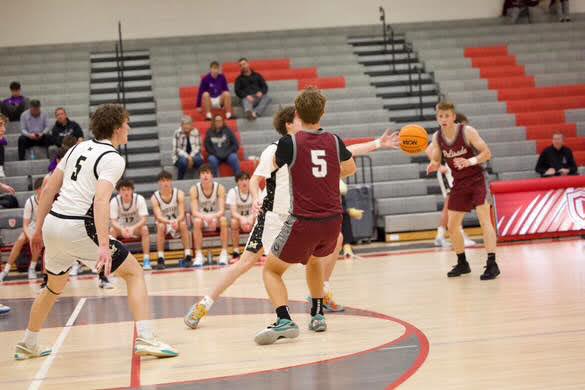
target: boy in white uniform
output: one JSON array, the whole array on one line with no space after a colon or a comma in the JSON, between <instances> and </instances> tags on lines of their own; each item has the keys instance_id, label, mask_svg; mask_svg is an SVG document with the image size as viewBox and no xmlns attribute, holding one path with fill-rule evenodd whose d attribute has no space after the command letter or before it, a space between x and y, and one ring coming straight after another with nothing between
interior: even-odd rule
<instances>
[{"instance_id":1,"label":"boy in white uniform","mask_svg":"<svg viewBox=\"0 0 585 390\"><path fill-rule=\"evenodd\" d=\"M159 189L152 195L151 200L153 211L157 225L157 248L158 254L157 269L165 269L164 246L167 234L174 239L181 237L184 249L184 259L178 264L182 267L189 267L192 261L192 256L189 231L185 219L185 201L183 191L173 187L172 176L170 172L164 170L158 175Z\"/></svg>"},{"instance_id":2,"label":"boy in white uniform","mask_svg":"<svg viewBox=\"0 0 585 390\"><path fill-rule=\"evenodd\" d=\"M127 239L140 237L143 251L143 267L146 271L151 269L150 258L150 236L147 224L148 211L146 201L143 196L134 192L134 185L132 181L128 179L121 179L116 186L118 193L110 202L110 211L111 225L110 234L115 238L122 237Z\"/></svg>"},{"instance_id":3,"label":"boy in white uniform","mask_svg":"<svg viewBox=\"0 0 585 390\"><path fill-rule=\"evenodd\" d=\"M109 216L109 204L114 187L124 172L125 161L115 148L128 142L128 113L122 106L114 104L104 104L96 110L91 119L91 129L96 139L83 142L71 148L55 169L42 193L37 214L37 225L32 240L32 251L38 254L45 245L45 267L48 274L48 283L35 300L31 308L30 318L23 340L16 345L15 360L21 360L46 356L51 353L51 349L41 347L38 342L38 333L57 299L64 289L68 280L68 272L75 261L79 261L108 275L113 271L126 282L130 309L137 326L138 336L135 342L135 354L162 357L172 357L178 354L174 348L157 340L154 336L150 317L149 300L142 268L122 243L110 238L108 234Z\"/></svg>"},{"instance_id":4,"label":"boy in white uniform","mask_svg":"<svg viewBox=\"0 0 585 390\"><path fill-rule=\"evenodd\" d=\"M194 265L197 267L203 266L204 261L202 252L203 240L203 230L210 232L220 230L220 237L222 248L219 259L219 265L227 265L229 261L227 252L228 238L228 231L227 220L225 216L225 208L226 194L224 186L214 181L211 167L204 163L200 169L200 181L190 189L194 244L196 252Z\"/></svg>"},{"instance_id":5,"label":"boy in white uniform","mask_svg":"<svg viewBox=\"0 0 585 390\"><path fill-rule=\"evenodd\" d=\"M23 215L23 231L14 244L10 253L8 261L0 274L0 282L2 282L9 273L11 268L15 263L23 248L28 245L35 230L37 210L38 210L38 203L43 186L43 178L37 178L34 183L34 195L28 198L25 204ZM31 258L28 270L28 279L36 279L36 273L35 269L38 261L39 253L35 253Z\"/></svg>"},{"instance_id":6,"label":"boy in white uniform","mask_svg":"<svg viewBox=\"0 0 585 390\"><path fill-rule=\"evenodd\" d=\"M232 241L233 251L232 255L235 259L240 256L239 248L240 232L249 233L254 225L256 217L252 212L253 200L249 187L250 175L243 172L235 177L236 183L236 187L231 188L228 192L226 203L230 207L231 215L231 219L230 223L232 236Z\"/></svg>"}]
</instances>

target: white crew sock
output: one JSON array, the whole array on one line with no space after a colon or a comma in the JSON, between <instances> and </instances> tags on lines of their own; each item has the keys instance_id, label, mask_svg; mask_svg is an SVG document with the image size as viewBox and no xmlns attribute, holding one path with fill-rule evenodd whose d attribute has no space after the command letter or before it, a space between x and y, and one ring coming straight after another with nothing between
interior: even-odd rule
<instances>
[{"instance_id":1,"label":"white crew sock","mask_svg":"<svg viewBox=\"0 0 585 390\"><path fill-rule=\"evenodd\" d=\"M324 294L326 295L331 292L331 287L329 281L325 281L324 284Z\"/></svg>"},{"instance_id":2,"label":"white crew sock","mask_svg":"<svg viewBox=\"0 0 585 390\"><path fill-rule=\"evenodd\" d=\"M158 257L161 258L165 259L164 258L164 253L163 251L159 251L158 253Z\"/></svg>"},{"instance_id":3,"label":"white crew sock","mask_svg":"<svg viewBox=\"0 0 585 390\"><path fill-rule=\"evenodd\" d=\"M37 262L35 261L31 261L29 265L29 270L32 269L34 270L36 268Z\"/></svg>"},{"instance_id":4,"label":"white crew sock","mask_svg":"<svg viewBox=\"0 0 585 390\"><path fill-rule=\"evenodd\" d=\"M185 249L184 252L185 256L191 256L192 254L192 253L191 249Z\"/></svg>"},{"instance_id":5,"label":"white crew sock","mask_svg":"<svg viewBox=\"0 0 585 390\"><path fill-rule=\"evenodd\" d=\"M23 341L28 347L33 347L37 345L39 332L33 332L28 329L26 329Z\"/></svg>"},{"instance_id":6,"label":"white crew sock","mask_svg":"<svg viewBox=\"0 0 585 390\"><path fill-rule=\"evenodd\" d=\"M445 238L446 229L442 226L439 226L437 229L437 234L436 238Z\"/></svg>"},{"instance_id":7,"label":"white crew sock","mask_svg":"<svg viewBox=\"0 0 585 390\"><path fill-rule=\"evenodd\" d=\"M201 304L209 311L213 305L214 304L214 300L210 297L208 296L204 296L199 303L200 304Z\"/></svg>"},{"instance_id":8,"label":"white crew sock","mask_svg":"<svg viewBox=\"0 0 585 390\"><path fill-rule=\"evenodd\" d=\"M4 266L4 268L2 272L5 274L8 274L9 273L11 268L11 264L10 263L6 263Z\"/></svg>"},{"instance_id":9,"label":"white crew sock","mask_svg":"<svg viewBox=\"0 0 585 390\"><path fill-rule=\"evenodd\" d=\"M150 259L150 255L145 255L147 254L143 255L143 260L145 261L149 261Z\"/></svg>"},{"instance_id":10,"label":"white crew sock","mask_svg":"<svg viewBox=\"0 0 585 390\"><path fill-rule=\"evenodd\" d=\"M139 337L145 339L150 339L154 338L153 328L152 321L150 320L142 320L140 321L136 321L136 323L138 334Z\"/></svg>"}]
</instances>

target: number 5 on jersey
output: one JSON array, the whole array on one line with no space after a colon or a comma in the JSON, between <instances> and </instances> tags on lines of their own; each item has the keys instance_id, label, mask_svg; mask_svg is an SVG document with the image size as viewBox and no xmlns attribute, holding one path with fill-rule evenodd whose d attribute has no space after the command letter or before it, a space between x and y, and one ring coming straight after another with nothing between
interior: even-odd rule
<instances>
[{"instance_id":1,"label":"number 5 on jersey","mask_svg":"<svg viewBox=\"0 0 585 390\"><path fill-rule=\"evenodd\" d=\"M87 159L85 156L81 155L78 159L75 166L75 170L72 174L71 176L71 180L76 181L79 173L82 167L82 162L86 160Z\"/></svg>"},{"instance_id":2,"label":"number 5 on jersey","mask_svg":"<svg viewBox=\"0 0 585 390\"><path fill-rule=\"evenodd\" d=\"M327 166L326 155L325 150L311 150L311 160L313 165L312 169L312 173L314 177L319 178L323 178L327 176Z\"/></svg>"}]
</instances>

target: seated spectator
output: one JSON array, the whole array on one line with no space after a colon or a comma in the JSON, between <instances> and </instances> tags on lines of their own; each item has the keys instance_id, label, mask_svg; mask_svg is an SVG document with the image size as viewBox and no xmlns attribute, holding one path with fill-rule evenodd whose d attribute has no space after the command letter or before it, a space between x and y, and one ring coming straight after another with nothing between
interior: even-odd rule
<instances>
[{"instance_id":1,"label":"seated spectator","mask_svg":"<svg viewBox=\"0 0 585 390\"><path fill-rule=\"evenodd\" d=\"M559 22L571 22L569 7L569 0L551 0L549 6L550 10L554 7L558 17Z\"/></svg>"},{"instance_id":2,"label":"seated spectator","mask_svg":"<svg viewBox=\"0 0 585 390\"><path fill-rule=\"evenodd\" d=\"M62 146L58 149L56 155L52 159L48 167L48 172L51 173L53 172L57 165L64 156L68 149L80 142L79 139L72 135L68 135L64 137L62 142Z\"/></svg>"},{"instance_id":3,"label":"seated spectator","mask_svg":"<svg viewBox=\"0 0 585 390\"><path fill-rule=\"evenodd\" d=\"M246 117L250 120L255 120L258 116L262 116L272 99L267 95L268 87L263 77L258 73L252 70L247 59L242 57L239 61L241 73L236 80L235 85L235 93L241 100Z\"/></svg>"},{"instance_id":4,"label":"seated spectator","mask_svg":"<svg viewBox=\"0 0 585 390\"><path fill-rule=\"evenodd\" d=\"M34 194L28 198L25 204L23 214L23 231L15 242L9 255L8 261L0 274L0 282L9 274L11 267L15 264L23 249L28 246L35 231L37 211L38 211L40 195L43 188L43 178L37 178L34 183ZM29 263L28 274L28 279L36 279L36 272L35 270L40 253L31 253L31 262Z\"/></svg>"},{"instance_id":5,"label":"seated spectator","mask_svg":"<svg viewBox=\"0 0 585 390\"><path fill-rule=\"evenodd\" d=\"M524 14L528 14L529 22L531 23L537 21L538 16L537 15L540 10L538 6L540 0L504 0L503 16L509 16L511 23L518 23L519 18Z\"/></svg>"},{"instance_id":6,"label":"seated spectator","mask_svg":"<svg viewBox=\"0 0 585 390\"><path fill-rule=\"evenodd\" d=\"M239 147L238 141L233 133L225 123L224 119L218 115L215 119L205 138L205 145L208 155L208 161L212 169L213 177L219 177L219 167L220 163L228 163L236 176L240 174L240 162L237 154Z\"/></svg>"},{"instance_id":7,"label":"seated spectator","mask_svg":"<svg viewBox=\"0 0 585 390\"><path fill-rule=\"evenodd\" d=\"M188 168L198 169L203 163L203 159L201 155L201 142L199 130L193 127L191 116L183 116L181 123L181 127L175 131L173 138L173 163L178 169L178 180L183 180Z\"/></svg>"},{"instance_id":8,"label":"seated spectator","mask_svg":"<svg viewBox=\"0 0 585 390\"><path fill-rule=\"evenodd\" d=\"M8 98L2 101L2 113L8 117L10 121L19 121L21 116L23 112L29 108L29 99L23 96L21 92L21 84L17 81L11 82L9 87L11 92L11 97Z\"/></svg>"},{"instance_id":9,"label":"seated spectator","mask_svg":"<svg viewBox=\"0 0 585 390\"><path fill-rule=\"evenodd\" d=\"M49 134L50 126L47 113L41 111L41 103L37 100L31 100L30 104L30 108L23 113L20 118L22 135L18 138L18 152L19 160L25 160L25 151L32 146L42 146L47 147L49 144Z\"/></svg>"},{"instance_id":10,"label":"seated spectator","mask_svg":"<svg viewBox=\"0 0 585 390\"><path fill-rule=\"evenodd\" d=\"M6 126L9 121L7 117L1 114L0 115L0 179L5 177L4 167L5 155L5 149L4 149L7 144L6 133Z\"/></svg>"},{"instance_id":11,"label":"seated spectator","mask_svg":"<svg viewBox=\"0 0 585 390\"><path fill-rule=\"evenodd\" d=\"M543 177L575 175L577 174L577 166L571 150L563 145L564 141L564 137L562 133L554 133L552 140L552 145L543 150L536 165L535 171Z\"/></svg>"},{"instance_id":12,"label":"seated spectator","mask_svg":"<svg viewBox=\"0 0 585 390\"><path fill-rule=\"evenodd\" d=\"M231 214L231 220L230 224L232 233L232 249L233 247L232 257L236 258L240 256L239 246L240 238L240 232L246 233L250 233L254 225L256 217L252 212L253 198L249 189L250 176L245 171L235 177L236 183L236 187L231 188L228 192L227 196L226 203L230 208Z\"/></svg>"},{"instance_id":13,"label":"seated spectator","mask_svg":"<svg viewBox=\"0 0 585 390\"><path fill-rule=\"evenodd\" d=\"M67 114L64 108L60 107L55 110L55 115L56 121L51 131L49 138L49 158L53 158L59 148L62 146L64 138L71 135L79 142L83 141L83 131L78 123L69 119Z\"/></svg>"},{"instance_id":14,"label":"seated spectator","mask_svg":"<svg viewBox=\"0 0 585 390\"><path fill-rule=\"evenodd\" d=\"M198 109L203 108L206 120L211 120L213 116L211 112L212 108L218 109L224 107L226 114L226 118L229 119L232 117L232 103L227 81L224 75L220 73L219 62L213 61L210 65L210 72L206 75L202 77L198 91L197 101L196 105Z\"/></svg>"}]
</instances>

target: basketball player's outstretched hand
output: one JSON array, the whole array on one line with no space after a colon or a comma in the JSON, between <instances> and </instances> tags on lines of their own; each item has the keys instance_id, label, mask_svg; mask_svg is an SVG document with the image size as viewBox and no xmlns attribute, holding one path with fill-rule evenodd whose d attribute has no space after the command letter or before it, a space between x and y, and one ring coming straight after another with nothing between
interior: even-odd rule
<instances>
[{"instance_id":1,"label":"basketball player's outstretched hand","mask_svg":"<svg viewBox=\"0 0 585 390\"><path fill-rule=\"evenodd\" d=\"M100 246L98 250L98 255L99 257L96 266L98 273L103 270L107 277L111 272L111 265L112 261L110 249L109 247L104 247Z\"/></svg>"},{"instance_id":2,"label":"basketball player's outstretched hand","mask_svg":"<svg viewBox=\"0 0 585 390\"><path fill-rule=\"evenodd\" d=\"M392 132L392 131L389 127L380 138L382 148L389 149L399 149L400 147L400 143L399 132L397 131Z\"/></svg>"},{"instance_id":3,"label":"basketball player's outstretched hand","mask_svg":"<svg viewBox=\"0 0 585 390\"><path fill-rule=\"evenodd\" d=\"M428 165L426 169L426 171L427 175L432 173L438 171L440 167L440 163L439 163L435 161L431 161Z\"/></svg>"},{"instance_id":4,"label":"basketball player's outstretched hand","mask_svg":"<svg viewBox=\"0 0 585 390\"><path fill-rule=\"evenodd\" d=\"M458 157L460 158L456 158L453 160L455 167L459 170L461 170L470 166L470 164L468 160L464 158L462 158Z\"/></svg>"}]
</instances>

